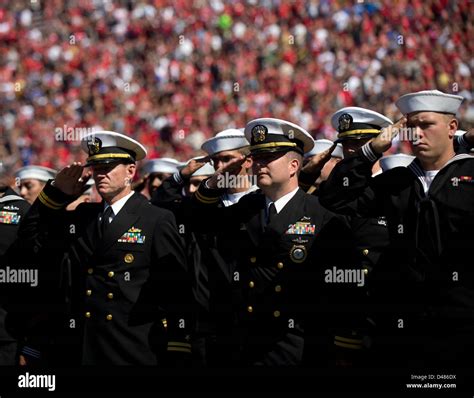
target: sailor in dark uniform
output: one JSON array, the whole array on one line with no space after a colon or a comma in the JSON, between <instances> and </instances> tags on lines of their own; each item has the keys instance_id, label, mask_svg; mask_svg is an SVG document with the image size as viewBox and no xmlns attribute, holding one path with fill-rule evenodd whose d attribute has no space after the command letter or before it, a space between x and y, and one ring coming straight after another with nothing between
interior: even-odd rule
<instances>
[{"instance_id":1,"label":"sailor in dark uniform","mask_svg":"<svg viewBox=\"0 0 474 398\"><path fill-rule=\"evenodd\" d=\"M317 198L302 191L298 186L298 176L303 160L303 153L308 152L314 144L312 137L302 128L292 123L280 119L263 118L250 121L245 128L245 135L251 143L251 155L253 162L253 171L261 190L244 196L238 203L227 208L218 208L220 192L218 183L223 173L231 173L234 168L238 170L244 157L219 168L215 175L204 182L194 196L197 209L204 219L199 225L204 228L216 229L231 234L241 233L239 240L234 240L237 265L232 275L235 323L233 337L239 341L242 350L234 357L239 365L260 365L271 366L303 364L304 350L313 343L324 348L306 357L307 363L313 364L326 357L328 338L328 316L337 313L338 309L326 301L324 275L327 268L342 250L337 234L341 224L339 219L320 205Z\"/></svg>"},{"instance_id":2,"label":"sailor in dark uniform","mask_svg":"<svg viewBox=\"0 0 474 398\"><path fill-rule=\"evenodd\" d=\"M36 199L48 180L53 178L56 174L56 170L46 167L35 165L31 165L20 168L16 171L15 176L16 184L21 195L28 203L32 204Z\"/></svg>"},{"instance_id":3,"label":"sailor in dark uniform","mask_svg":"<svg viewBox=\"0 0 474 398\"><path fill-rule=\"evenodd\" d=\"M4 170L0 164L0 177L3 181L0 181L0 269L4 271L9 267L14 265L14 257L7 258L7 252L17 238L19 224L29 208L29 204L12 189L3 184ZM17 358L17 344L15 339L9 334L5 328L5 322L6 312L4 308L0 307L0 366L15 365ZM9 300L8 293L7 284L0 283L1 288L0 291L0 305ZM13 288L13 286L8 287Z\"/></svg>"},{"instance_id":4,"label":"sailor in dark uniform","mask_svg":"<svg viewBox=\"0 0 474 398\"><path fill-rule=\"evenodd\" d=\"M213 166L203 162L204 158L195 158L162 184L157 190L152 200L153 204L167 208L173 211L186 239L188 251L192 257L190 267L194 270L196 298L199 304L196 339L194 343L200 343L200 349L196 351L207 366L233 366L234 340L232 334L232 277L241 249L234 243L242 239L243 231L233 231L213 230L201 231L200 221L207 224L191 205L190 197L196 190L205 173L214 173ZM203 143L202 148L217 168L231 161L249 153L249 143L242 129L225 129ZM251 167L251 160L247 159L240 167L236 175L224 176L220 182L221 190L217 206L224 207L234 206L245 195L258 189L252 184Z\"/></svg>"},{"instance_id":5,"label":"sailor in dark uniform","mask_svg":"<svg viewBox=\"0 0 474 398\"><path fill-rule=\"evenodd\" d=\"M19 233L20 240L38 245L40 254L69 247L72 261L81 274L80 293L81 319L74 320L83 327L82 363L90 365L146 365L165 364L190 354L189 332L191 328L192 294L184 257L182 243L172 213L152 206L145 197L132 191L131 183L136 171L136 161L145 158L146 150L139 142L119 133L103 131L90 134L83 139L82 146L89 154L86 165L91 167L97 190L103 199L103 203L82 203L76 210L66 212L64 208L78 196L91 173L84 173L81 163L75 163L61 170L53 181L48 182L22 223Z\"/></svg>"},{"instance_id":6,"label":"sailor in dark uniform","mask_svg":"<svg viewBox=\"0 0 474 398\"><path fill-rule=\"evenodd\" d=\"M335 296L341 303L345 301L348 308L352 308L336 327L334 339L334 357L336 366L365 366L369 364L371 353L369 349L373 337L375 324L370 308L370 282L372 271L378 264L385 248L388 244L388 231L384 217L370 218L346 216L347 230L345 232L353 243L351 259L351 266L364 272L364 285L356 288L350 288L340 289ZM374 111L357 107L347 107L339 110L332 115L331 120L333 126L338 132L337 146L342 144L341 151L344 158L353 155L358 148L380 133L382 128L392 124L390 119ZM316 161L310 160L315 164L304 168L301 174L300 187L310 192L310 184L316 180L322 179L319 175L320 171L324 171L330 163L326 155L322 153ZM338 151L336 144L328 141L325 148L321 148L321 152L325 150L334 152ZM373 170L375 174L379 169L378 165ZM328 179L328 173L323 179ZM318 195L318 189L313 194Z\"/></svg>"},{"instance_id":7,"label":"sailor in dark uniform","mask_svg":"<svg viewBox=\"0 0 474 398\"><path fill-rule=\"evenodd\" d=\"M454 154L453 141L458 124L455 116L463 100L461 96L447 94L434 90L403 95L396 104L406 119L400 120L394 128L390 127L356 152L355 156L345 159L336 166L320 193L321 202L328 208L338 212L367 217L386 216L390 241L385 262L373 274L372 292L385 322L378 322L380 344L385 348L379 364L389 366L450 367L471 362L473 354L474 308L472 262L468 254L474 240L474 189L474 159L468 154ZM372 179L372 166L391 145L392 140L400 130L410 142L416 159L406 167L396 167Z\"/></svg>"},{"instance_id":8,"label":"sailor in dark uniform","mask_svg":"<svg viewBox=\"0 0 474 398\"><path fill-rule=\"evenodd\" d=\"M180 162L172 158L157 158L148 160L143 166L140 172L143 177L138 181L133 184L133 189L136 191L141 193L148 198L151 199L155 190L168 178L178 171L178 167L183 166Z\"/></svg>"}]
</instances>

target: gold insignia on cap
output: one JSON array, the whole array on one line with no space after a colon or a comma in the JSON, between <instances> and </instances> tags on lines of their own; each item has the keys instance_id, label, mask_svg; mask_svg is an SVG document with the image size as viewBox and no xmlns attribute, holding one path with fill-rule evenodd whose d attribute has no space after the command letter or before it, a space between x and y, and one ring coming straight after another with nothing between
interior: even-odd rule
<instances>
[{"instance_id":1,"label":"gold insignia on cap","mask_svg":"<svg viewBox=\"0 0 474 398\"><path fill-rule=\"evenodd\" d=\"M345 131L349 129L353 121L353 119L351 115L347 113L345 113L341 115L338 120L339 124L338 125L338 131L340 132Z\"/></svg>"},{"instance_id":2,"label":"gold insignia on cap","mask_svg":"<svg viewBox=\"0 0 474 398\"><path fill-rule=\"evenodd\" d=\"M290 251L290 257L292 261L296 263L300 263L304 261L306 259L307 253L306 247L302 245L293 245L293 246Z\"/></svg>"},{"instance_id":3,"label":"gold insignia on cap","mask_svg":"<svg viewBox=\"0 0 474 398\"><path fill-rule=\"evenodd\" d=\"M134 258L133 254L129 253L127 253L124 257L124 261L129 264L130 262L131 264L134 260Z\"/></svg>"},{"instance_id":4,"label":"gold insignia on cap","mask_svg":"<svg viewBox=\"0 0 474 398\"><path fill-rule=\"evenodd\" d=\"M90 156L97 154L100 150L102 146L102 142L99 138L95 137L90 137L87 142L89 153Z\"/></svg>"},{"instance_id":5,"label":"gold insignia on cap","mask_svg":"<svg viewBox=\"0 0 474 398\"><path fill-rule=\"evenodd\" d=\"M251 132L253 139L254 143L255 141L256 143L265 141L268 130L266 126L262 125L257 125L252 128Z\"/></svg>"}]
</instances>

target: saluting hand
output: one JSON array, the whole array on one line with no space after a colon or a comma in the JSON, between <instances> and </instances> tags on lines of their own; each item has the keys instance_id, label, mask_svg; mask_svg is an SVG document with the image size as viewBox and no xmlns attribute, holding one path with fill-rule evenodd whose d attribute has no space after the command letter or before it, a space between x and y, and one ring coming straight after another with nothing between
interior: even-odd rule
<instances>
[{"instance_id":1,"label":"saluting hand","mask_svg":"<svg viewBox=\"0 0 474 398\"><path fill-rule=\"evenodd\" d=\"M180 172L181 176L185 179L189 179L194 172L195 172L202 167L209 161L209 157L202 157L204 158L192 159Z\"/></svg>"},{"instance_id":2,"label":"saluting hand","mask_svg":"<svg viewBox=\"0 0 474 398\"><path fill-rule=\"evenodd\" d=\"M71 165L67 166L58 172L54 181L54 186L60 190L64 193L71 196L79 196L83 191L85 185L91 176L91 172L86 172L83 177L83 172L84 166L79 162L75 162Z\"/></svg>"},{"instance_id":3,"label":"saluting hand","mask_svg":"<svg viewBox=\"0 0 474 398\"><path fill-rule=\"evenodd\" d=\"M248 157L242 155L241 156L233 159L219 167L213 175L207 182L207 186L212 189L217 189L219 180L223 175L227 174L232 175L237 175L240 170L242 165Z\"/></svg>"},{"instance_id":4,"label":"saluting hand","mask_svg":"<svg viewBox=\"0 0 474 398\"><path fill-rule=\"evenodd\" d=\"M305 166L303 166L302 171L310 175L315 174L321 171L326 163L330 160L332 152L333 152L337 145L335 142L331 147L324 151L311 157L311 158Z\"/></svg>"},{"instance_id":5,"label":"saluting hand","mask_svg":"<svg viewBox=\"0 0 474 398\"><path fill-rule=\"evenodd\" d=\"M394 124L389 126L382 129L381 133L376 137L370 141L373 151L377 154L381 155L390 148L392 144L392 140L399 134L400 129L406 128L406 124L407 120L405 116L401 118Z\"/></svg>"}]
</instances>

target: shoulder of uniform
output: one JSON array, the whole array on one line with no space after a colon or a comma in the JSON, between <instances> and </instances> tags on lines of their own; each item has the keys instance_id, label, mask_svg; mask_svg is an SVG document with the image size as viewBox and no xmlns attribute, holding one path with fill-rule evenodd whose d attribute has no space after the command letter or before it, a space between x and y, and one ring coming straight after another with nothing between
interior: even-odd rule
<instances>
[{"instance_id":1,"label":"shoulder of uniform","mask_svg":"<svg viewBox=\"0 0 474 398\"><path fill-rule=\"evenodd\" d=\"M241 197L237 204L241 206L252 206L252 205L261 203L262 200L264 200L265 196L262 191L259 188L258 190L250 192L245 195Z\"/></svg>"},{"instance_id":2,"label":"shoulder of uniform","mask_svg":"<svg viewBox=\"0 0 474 398\"><path fill-rule=\"evenodd\" d=\"M165 208L154 205L150 202L149 202L143 206L144 211L148 213L151 216L161 218L173 218L174 216L173 212Z\"/></svg>"},{"instance_id":3,"label":"shoulder of uniform","mask_svg":"<svg viewBox=\"0 0 474 398\"><path fill-rule=\"evenodd\" d=\"M101 202L82 202L77 206L75 211L88 212L96 212L97 210L101 211L103 210L103 206Z\"/></svg>"},{"instance_id":4,"label":"shoulder of uniform","mask_svg":"<svg viewBox=\"0 0 474 398\"><path fill-rule=\"evenodd\" d=\"M20 209L21 210L25 212L30 208L30 204L25 200L22 199L22 200L13 201L12 204L19 207Z\"/></svg>"}]
</instances>

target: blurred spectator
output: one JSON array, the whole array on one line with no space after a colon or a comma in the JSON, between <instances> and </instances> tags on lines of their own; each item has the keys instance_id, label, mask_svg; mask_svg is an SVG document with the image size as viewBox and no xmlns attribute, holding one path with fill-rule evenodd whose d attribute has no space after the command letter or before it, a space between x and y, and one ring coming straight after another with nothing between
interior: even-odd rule
<instances>
[{"instance_id":1,"label":"blurred spectator","mask_svg":"<svg viewBox=\"0 0 474 398\"><path fill-rule=\"evenodd\" d=\"M85 158L78 145L79 136L96 127L127 133L146 145L150 158L171 157L182 160L195 156L202 141L225 128L242 126L251 119L267 116L290 120L308 129L315 138L335 139L328 117L337 109L353 105L375 110L395 120L399 117L393 101L401 95L425 89L439 89L445 92L460 94L467 98L461 110L461 129L474 125L473 81L474 61L474 3L469 0L451 1L445 0L355 1L303 0L226 1L146 0L128 1L74 0L25 1L3 2L0 13L0 155L3 162L14 169L31 163L56 168Z\"/></svg>"}]
</instances>

